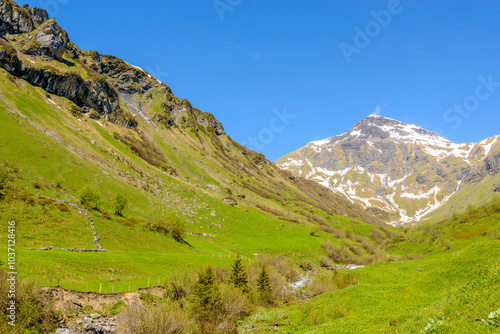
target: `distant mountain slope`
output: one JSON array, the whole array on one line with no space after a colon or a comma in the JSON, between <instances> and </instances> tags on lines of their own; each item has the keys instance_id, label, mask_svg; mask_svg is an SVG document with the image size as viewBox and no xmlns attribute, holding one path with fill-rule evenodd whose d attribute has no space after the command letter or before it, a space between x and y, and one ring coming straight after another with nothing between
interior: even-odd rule
<instances>
[{"instance_id":1,"label":"distant mountain slope","mask_svg":"<svg viewBox=\"0 0 500 334\"><path fill-rule=\"evenodd\" d=\"M478 143L455 144L444 137L415 125L409 125L399 121L375 115L371 115L359 122L348 132L320 141L310 142L305 146L275 161L279 167L319 183L343 195L353 203L361 204L378 217L394 224L418 221L444 205L452 198L463 204L481 204L490 193L500 190L500 136L491 137ZM479 194L470 188L481 189Z\"/></svg>"}]
</instances>

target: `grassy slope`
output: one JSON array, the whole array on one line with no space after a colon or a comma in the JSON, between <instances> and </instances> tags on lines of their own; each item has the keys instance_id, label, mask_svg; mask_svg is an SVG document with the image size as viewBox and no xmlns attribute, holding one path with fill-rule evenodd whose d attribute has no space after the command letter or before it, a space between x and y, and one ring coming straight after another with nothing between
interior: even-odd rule
<instances>
[{"instance_id":1,"label":"grassy slope","mask_svg":"<svg viewBox=\"0 0 500 334\"><path fill-rule=\"evenodd\" d=\"M430 333L497 333L498 330L479 321L500 307L500 243L499 239L500 223L500 201L494 201L468 213L433 224L427 223L408 230L405 235L406 241L395 242L392 248L393 255L425 253L427 257L417 260L394 261L388 264L375 264L358 270L360 284L329 294L319 296L302 305L294 305L273 311L265 311L245 319L243 326L257 325L261 329L247 330L243 333L260 333L279 323L281 333L420 333L433 320L443 322ZM450 241L449 250L429 241L443 237Z\"/></svg>"},{"instance_id":2,"label":"grassy slope","mask_svg":"<svg viewBox=\"0 0 500 334\"><path fill-rule=\"evenodd\" d=\"M446 218L451 213L461 214L465 212L468 206L472 206L477 207L482 205L489 201L494 194L493 189L500 184L500 174L494 175L486 175L480 182L473 184L466 184L454 195L450 199L447 203L424 218L436 220Z\"/></svg>"},{"instance_id":3,"label":"grassy slope","mask_svg":"<svg viewBox=\"0 0 500 334\"><path fill-rule=\"evenodd\" d=\"M60 249L79 247L93 248L91 231L85 218L75 210L63 211L53 204L28 203L26 197L0 201L0 221L17 220L18 227L19 270L23 276L44 281L57 277L62 285L67 287L74 281L73 288L83 290L87 280L94 291L99 282L120 280L118 291L128 288L127 281L141 281L143 286L148 277L168 277L173 269L185 268L191 270L205 264L228 264L237 251L252 259L254 253L282 253L294 258L317 258L321 253L320 243L325 240L337 241L332 235L322 232L310 235L310 229L318 224L312 218L322 220L339 229L362 235L368 233L370 225L344 215L335 214L295 199L299 196L309 202L314 202L289 181L289 186L267 166L255 168L247 161L240 161L257 176L239 175L236 167L221 164L221 159L210 151L215 150L208 137L202 134L203 147L195 144L201 140L187 131L160 131L145 123L141 125L142 132L147 133L168 158L168 163L180 173L177 177L169 176L158 168L150 165L133 153L130 147L115 138L114 133L141 140L135 131L104 121L73 117L67 111L71 105L70 101L47 93L7 74L4 70L0 70L0 125L0 154L3 162L7 162L21 170L10 186L14 189L23 189L32 194L40 194L77 203L78 192L85 184L94 184L99 190L103 199L100 211L91 211L102 246L109 251L103 254L66 252ZM146 221L162 221L170 211L183 216L189 232L213 234L217 237L187 235L185 245L159 233L142 231ZM124 194L131 202L125 213L126 217L135 217L139 223L126 226L113 213L112 198L119 193ZM243 181L260 189L276 187L270 181L282 184L280 202L272 198L265 199L245 187ZM221 201L227 194L225 188L233 189L233 197L243 193L247 198L238 200L238 206L229 206ZM222 137L222 142L230 148L225 152L235 160L241 155L230 141ZM52 246L57 250L47 251L29 250ZM258 204L276 214L270 214L254 207ZM262 175L268 175L269 185L262 183ZM110 220L101 217L104 211L111 214ZM298 223L278 218L296 219ZM110 273L107 268L112 268L117 273ZM6 236L2 229L0 237Z\"/></svg>"}]
</instances>

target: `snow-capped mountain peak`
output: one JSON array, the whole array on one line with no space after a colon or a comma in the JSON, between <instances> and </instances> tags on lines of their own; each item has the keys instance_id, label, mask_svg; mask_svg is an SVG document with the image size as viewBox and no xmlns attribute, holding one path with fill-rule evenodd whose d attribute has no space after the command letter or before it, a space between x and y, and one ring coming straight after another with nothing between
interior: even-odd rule
<instances>
[{"instance_id":1,"label":"snow-capped mountain peak","mask_svg":"<svg viewBox=\"0 0 500 334\"><path fill-rule=\"evenodd\" d=\"M495 166L495 161L486 159L494 153L498 153L500 161L500 136L492 137L477 143L456 144L441 135L424 129L417 125L408 124L378 115L371 115L355 124L352 129L342 134L322 140L310 142L303 147L279 159L276 164L281 168L289 170L299 175L316 181L345 196L350 200L372 210L379 209L380 218L401 223L405 223L418 220L441 206L470 179L477 179L475 167L480 164L491 164ZM488 167L490 171L497 167Z\"/></svg>"}]
</instances>

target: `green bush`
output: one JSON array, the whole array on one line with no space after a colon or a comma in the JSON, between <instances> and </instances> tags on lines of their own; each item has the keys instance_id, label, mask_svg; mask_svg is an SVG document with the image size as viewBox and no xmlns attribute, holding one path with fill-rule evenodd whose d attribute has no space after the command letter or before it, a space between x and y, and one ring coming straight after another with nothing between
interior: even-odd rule
<instances>
[{"instance_id":1,"label":"green bush","mask_svg":"<svg viewBox=\"0 0 500 334\"><path fill-rule=\"evenodd\" d=\"M184 220L179 217L175 215L170 215L168 218L168 222L170 226L171 230L171 236L177 241L181 241L184 239L186 231L186 226Z\"/></svg>"},{"instance_id":2,"label":"green bush","mask_svg":"<svg viewBox=\"0 0 500 334\"><path fill-rule=\"evenodd\" d=\"M110 303L110 305L109 306L105 305L103 307L104 310L108 316L113 316L119 313L126 308L126 305L124 301L123 300L119 300L115 303Z\"/></svg>"},{"instance_id":3,"label":"green bush","mask_svg":"<svg viewBox=\"0 0 500 334\"><path fill-rule=\"evenodd\" d=\"M119 194L114 198L115 214L122 216L123 211L126 207L128 203L128 201L125 197L120 194Z\"/></svg>"},{"instance_id":4,"label":"green bush","mask_svg":"<svg viewBox=\"0 0 500 334\"><path fill-rule=\"evenodd\" d=\"M94 209L98 209L101 200L101 196L95 187L88 185L86 185L82 190L79 197L80 201L82 205L90 207Z\"/></svg>"}]
</instances>

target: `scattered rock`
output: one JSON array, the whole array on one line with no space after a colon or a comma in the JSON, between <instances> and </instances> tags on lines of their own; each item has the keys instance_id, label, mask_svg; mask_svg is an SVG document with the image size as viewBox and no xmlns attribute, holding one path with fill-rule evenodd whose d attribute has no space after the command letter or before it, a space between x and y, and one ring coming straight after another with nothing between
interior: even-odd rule
<instances>
[{"instance_id":1,"label":"scattered rock","mask_svg":"<svg viewBox=\"0 0 500 334\"><path fill-rule=\"evenodd\" d=\"M108 268L108 271L113 273L117 272L111 268Z\"/></svg>"},{"instance_id":2,"label":"scattered rock","mask_svg":"<svg viewBox=\"0 0 500 334\"><path fill-rule=\"evenodd\" d=\"M423 270L424 269L418 268L417 271L422 272Z\"/></svg>"},{"instance_id":3,"label":"scattered rock","mask_svg":"<svg viewBox=\"0 0 500 334\"><path fill-rule=\"evenodd\" d=\"M235 201L233 198L229 197L225 197L223 200L223 202L227 204L232 206L237 205L236 199Z\"/></svg>"}]
</instances>

